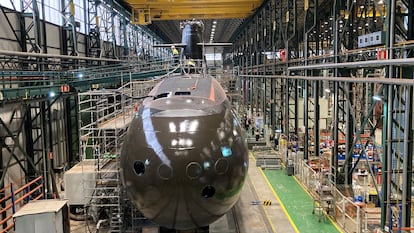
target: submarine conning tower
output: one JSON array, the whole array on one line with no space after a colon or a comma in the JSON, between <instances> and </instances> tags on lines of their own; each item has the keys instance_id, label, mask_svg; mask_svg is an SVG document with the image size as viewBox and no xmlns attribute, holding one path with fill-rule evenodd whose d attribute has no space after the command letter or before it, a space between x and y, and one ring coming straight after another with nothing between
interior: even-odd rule
<instances>
[{"instance_id":1,"label":"submarine conning tower","mask_svg":"<svg viewBox=\"0 0 414 233\"><path fill-rule=\"evenodd\" d=\"M193 20L189 21L181 22L180 27L181 25L182 31L182 43L187 45L184 48L183 54L186 58L191 59L199 60L198 59L202 60L203 58L202 46L198 43L202 43L202 35L204 28L204 26L202 22L197 20Z\"/></svg>"}]
</instances>

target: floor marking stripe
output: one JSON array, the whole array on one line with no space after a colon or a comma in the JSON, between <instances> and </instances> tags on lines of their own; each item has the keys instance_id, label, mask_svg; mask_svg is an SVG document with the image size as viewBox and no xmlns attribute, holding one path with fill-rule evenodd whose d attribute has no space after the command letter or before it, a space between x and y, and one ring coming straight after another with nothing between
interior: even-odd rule
<instances>
[{"instance_id":1,"label":"floor marking stripe","mask_svg":"<svg viewBox=\"0 0 414 233\"><path fill-rule=\"evenodd\" d=\"M266 181L268 185L268 186L272 191L275 197L279 203L282 208L283 211L291 224L295 231L295 232L299 233L299 231L285 207L275 190L273 188L263 171L260 169L259 169L262 175Z\"/></svg>"},{"instance_id":2,"label":"floor marking stripe","mask_svg":"<svg viewBox=\"0 0 414 233\"><path fill-rule=\"evenodd\" d=\"M344 233L344 232L341 228L330 215L327 215L324 213L328 218L330 221L339 232ZM298 180L296 176L293 176L294 179L305 192L313 199L312 195L310 194L306 188L306 186L305 186Z\"/></svg>"},{"instance_id":3,"label":"floor marking stripe","mask_svg":"<svg viewBox=\"0 0 414 233\"><path fill-rule=\"evenodd\" d=\"M277 232L270 218L267 213L266 209L263 208L264 213L266 218L270 225L272 229L273 233L277 233ZM251 182L249 183L253 186L254 190L257 190L253 182ZM251 181L250 178L249 181ZM278 200L279 202L281 201L279 200ZM267 179L266 180L267 182Z\"/></svg>"}]
</instances>

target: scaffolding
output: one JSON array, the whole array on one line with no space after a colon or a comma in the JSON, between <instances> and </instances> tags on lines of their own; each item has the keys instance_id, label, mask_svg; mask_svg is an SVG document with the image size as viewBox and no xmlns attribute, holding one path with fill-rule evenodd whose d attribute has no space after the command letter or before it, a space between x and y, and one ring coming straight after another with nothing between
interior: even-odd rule
<instances>
[{"instance_id":1,"label":"scaffolding","mask_svg":"<svg viewBox=\"0 0 414 233\"><path fill-rule=\"evenodd\" d=\"M115 154L119 149L121 144L121 139L125 132L128 125L132 118L131 109L132 104L131 99L126 99L122 94L115 91L107 90L93 90L78 94L79 102L80 138L81 151L82 159L100 158L97 156L100 155L111 153Z\"/></svg>"},{"instance_id":2,"label":"scaffolding","mask_svg":"<svg viewBox=\"0 0 414 233\"><path fill-rule=\"evenodd\" d=\"M78 94L79 112L80 152L81 158L82 170L92 170L95 175L89 176L83 176L83 189L86 190L87 195L84 208L87 213L92 216L97 228L107 226L110 228L111 232L124 232L122 221L123 223L125 204L125 197L119 174L119 157L123 140L129 125L135 115L142 97L147 96L149 92L158 81L153 80L149 81L134 81L114 90L91 90L84 92Z\"/></svg>"}]
</instances>

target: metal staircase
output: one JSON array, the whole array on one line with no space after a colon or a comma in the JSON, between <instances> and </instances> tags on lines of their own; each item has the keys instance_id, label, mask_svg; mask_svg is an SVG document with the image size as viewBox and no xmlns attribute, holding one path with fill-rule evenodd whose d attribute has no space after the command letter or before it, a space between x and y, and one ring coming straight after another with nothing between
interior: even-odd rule
<instances>
[{"instance_id":1,"label":"metal staircase","mask_svg":"<svg viewBox=\"0 0 414 233\"><path fill-rule=\"evenodd\" d=\"M275 107L276 123L276 127L277 129L281 129L283 122L282 123L283 117L283 108L284 104L283 99L283 88L282 90L283 83L282 85L283 81L282 79L276 79L275 90Z\"/></svg>"}]
</instances>

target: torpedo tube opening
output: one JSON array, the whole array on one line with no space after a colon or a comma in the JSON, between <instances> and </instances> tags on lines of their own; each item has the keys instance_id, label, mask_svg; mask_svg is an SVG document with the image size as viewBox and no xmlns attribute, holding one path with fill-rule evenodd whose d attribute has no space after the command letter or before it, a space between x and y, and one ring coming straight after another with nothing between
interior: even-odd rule
<instances>
[{"instance_id":1,"label":"torpedo tube opening","mask_svg":"<svg viewBox=\"0 0 414 233\"><path fill-rule=\"evenodd\" d=\"M205 187L202 191L202 196L205 198L210 198L214 196L215 192L215 188L213 186L209 185Z\"/></svg>"},{"instance_id":2,"label":"torpedo tube opening","mask_svg":"<svg viewBox=\"0 0 414 233\"><path fill-rule=\"evenodd\" d=\"M133 166L134 170L134 171L138 176L142 176L145 172L145 166L143 162L138 160L136 161L135 161Z\"/></svg>"}]
</instances>

